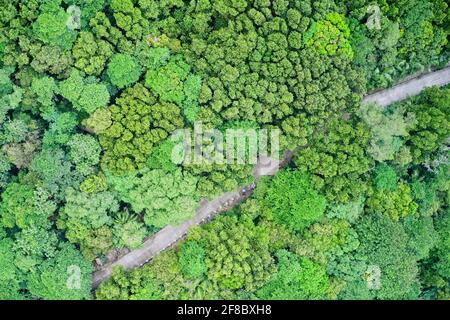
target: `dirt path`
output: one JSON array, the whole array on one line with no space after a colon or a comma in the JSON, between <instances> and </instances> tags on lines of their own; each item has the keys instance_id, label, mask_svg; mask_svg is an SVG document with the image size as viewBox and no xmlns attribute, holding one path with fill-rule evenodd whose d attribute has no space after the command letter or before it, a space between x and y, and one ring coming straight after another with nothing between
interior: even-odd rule
<instances>
[{"instance_id":1,"label":"dirt path","mask_svg":"<svg viewBox=\"0 0 450 320\"><path fill-rule=\"evenodd\" d=\"M427 87L436 86L443 86L450 83L450 66L445 67L447 68L421 75L415 78L403 82L391 88L373 93L367 96L362 101L366 103L374 102L383 107L387 106L393 103L407 99L407 98L418 94Z\"/></svg>"},{"instance_id":2,"label":"dirt path","mask_svg":"<svg viewBox=\"0 0 450 320\"><path fill-rule=\"evenodd\" d=\"M226 193L212 201L203 201L197 210L196 216L176 227L168 226L161 230L152 237L145 241L142 248L132 251L120 258L115 262L105 266L100 270L93 274L93 287L96 288L99 284L110 276L113 267L121 265L126 269L132 269L141 266L149 261L152 257L170 247L186 236L189 229L194 226L202 224L212 219L215 215L229 210L250 196L254 190L255 184L252 185L242 188L237 191ZM275 161L268 158L259 161L255 167L253 173L255 180L262 176L274 175L280 169L278 168L291 160L291 153L287 153L283 162Z\"/></svg>"},{"instance_id":3,"label":"dirt path","mask_svg":"<svg viewBox=\"0 0 450 320\"><path fill-rule=\"evenodd\" d=\"M170 247L183 238L191 227L201 224L211 219L218 214L224 212L240 203L250 196L254 189L255 183L251 186L245 187L237 191L227 193L212 201L203 201L198 208L196 216L176 227L168 226L157 233L152 237L145 241L141 249L134 250L123 256L113 263L104 266L98 271L93 274L93 287L96 288L99 284L110 276L113 267L120 266L127 270L139 267L146 263L153 257L160 252ZM436 85L442 86L450 83L450 66L441 70L422 75L399 84L389 89L376 92L365 97L363 101L366 103L373 102L383 107L418 94L425 88ZM267 159L263 159L255 166L254 173L255 180L263 176L272 175L276 174L280 168L289 163L292 157L292 152L288 152L285 156L282 162Z\"/></svg>"},{"instance_id":4,"label":"dirt path","mask_svg":"<svg viewBox=\"0 0 450 320\"><path fill-rule=\"evenodd\" d=\"M211 202L204 201L200 206L195 217L187 221L176 227L170 226L166 227L144 242L142 248L130 252L112 264L106 266L93 274L93 288L97 287L102 281L108 278L111 273L113 267L118 265L122 266L126 269L132 269L141 266L150 260L154 256L160 252L170 247L181 239L186 235L188 230L192 227L203 223L215 216L219 211L223 211L236 205L239 200L245 198L243 194L240 192L232 192L225 194Z\"/></svg>"}]
</instances>

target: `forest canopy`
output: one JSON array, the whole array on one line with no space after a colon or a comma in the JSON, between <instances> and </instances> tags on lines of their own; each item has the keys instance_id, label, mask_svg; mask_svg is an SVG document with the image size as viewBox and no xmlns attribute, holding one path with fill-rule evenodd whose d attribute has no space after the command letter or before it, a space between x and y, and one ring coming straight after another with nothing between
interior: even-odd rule
<instances>
[{"instance_id":1,"label":"forest canopy","mask_svg":"<svg viewBox=\"0 0 450 320\"><path fill-rule=\"evenodd\" d=\"M449 170L450 86L426 88L418 95L385 107L361 102L365 95L426 72L446 67L450 57L450 7L446 0L238 0L186 0L182 1L132 0L0 0L0 300L13 299L128 299L132 300L167 299L450 299L450 197ZM174 134L183 129L192 131L199 122L205 129L224 134L230 129L279 131L280 154L292 154L292 160L273 177L257 177L251 164L174 161ZM141 267L128 271L118 268L95 290L91 274L135 249L162 230L180 225L195 217L204 202L246 186L247 192L233 209L225 204L215 218L190 229L185 237ZM196 145L216 155L225 150L211 136Z\"/></svg>"}]
</instances>

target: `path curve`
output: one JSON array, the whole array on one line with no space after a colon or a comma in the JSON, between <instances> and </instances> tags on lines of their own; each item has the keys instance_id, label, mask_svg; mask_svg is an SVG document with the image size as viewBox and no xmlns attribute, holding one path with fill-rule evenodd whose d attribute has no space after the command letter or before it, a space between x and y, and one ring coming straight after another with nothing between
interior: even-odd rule
<instances>
[{"instance_id":1,"label":"path curve","mask_svg":"<svg viewBox=\"0 0 450 320\"><path fill-rule=\"evenodd\" d=\"M185 237L189 229L194 226L199 225L208 221L218 214L227 211L249 197L252 193L256 184L242 188L234 192L229 192L211 201L202 201L198 209L195 217L175 227L169 225L144 242L142 248L134 250L123 256L116 261L104 266L93 274L93 288L95 288L103 281L109 278L114 267L121 266L126 270L134 269L141 266L149 261L157 254L172 246ZM369 94L363 99L363 103L375 103L383 107L418 94L425 88L433 86L443 86L450 83L450 65L446 68L421 75L403 82L391 88ZM267 158L259 161L254 170L255 182L262 176L275 175L279 169L288 164L292 158L293 152L287 152L282 162L272 160Z\"/></svg>"}]
</instances>

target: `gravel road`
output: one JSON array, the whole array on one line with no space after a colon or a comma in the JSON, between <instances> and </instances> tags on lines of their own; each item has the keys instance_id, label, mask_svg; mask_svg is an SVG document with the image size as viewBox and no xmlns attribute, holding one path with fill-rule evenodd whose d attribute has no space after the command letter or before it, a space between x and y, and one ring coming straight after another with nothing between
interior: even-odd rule
<instances>
[{"instance_id":1,"label":"gravel road","mask_svg":"<svg viewBox=\"0 0 450 320\"><path fill-rule=\"evenodd\" d=\"M250 196L254 188L254 184L234 192L227 193L212 201L203 201L198 208L196 216L176 227L170 226L166 227L144 242L142 248L130 252L123 256L113 263L104 266L93 274L93 287L95 288L103 281L109 277L114 266L122 266L127 270L139 267L146 263L154 256L158 253L174 245L187 234L188 230L193 226L201 224L212 218L216 215L233 207ZM424 89L431 86L442 86L450 83L450 66L443 69L425 74L401 83L389 89L376 92L365 97L363 102L368 103L375 103L383 107L418 94ZM292 157L292 153L287 153L283 161L281 162L268 159L262 159L255 167L254 172L254 176L257 181L260 176L272 175L276 174L280 167L288 163Z\"/></svg>"}]
</instances>

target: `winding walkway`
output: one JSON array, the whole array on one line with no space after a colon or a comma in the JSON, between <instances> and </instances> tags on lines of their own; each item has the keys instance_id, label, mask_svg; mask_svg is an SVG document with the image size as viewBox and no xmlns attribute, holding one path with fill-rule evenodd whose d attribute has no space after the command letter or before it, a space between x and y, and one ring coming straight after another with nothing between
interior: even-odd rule
<instances>
[{"instance_id":1,"label":"winding walkway","mask_svg":"<svg viewBox=\"0 0 450 320\"><path fill-rule=\"evenodd\" d=\"M216 215L226 211L243 201L251 195L256 185L254 184L234 192L227 193L219 197L212 201L204 201L200 204L195 217L175 227L169 225L144 242L142 248L134 250L123 256L116 261L104 266L93 274L93 288L96 288L100 283L108 278L111 274L113 267L120 266L127 270L139 267L151 260L157 254L172 246L185 237L190 228L210 220ZM366 96L363 101L365 103L375 103L383 107L418 94L424 89L431 86L442 86L450 84L450 66L445 67L447 68L421 75L403 82L391 88L373 93ZM254 175L256 182L260 176L275 175L279 169L289 163L292 157L292 152L287 152L282 162L266 159L259 162L254 169Z\"/></svg>"}]
</instances>

